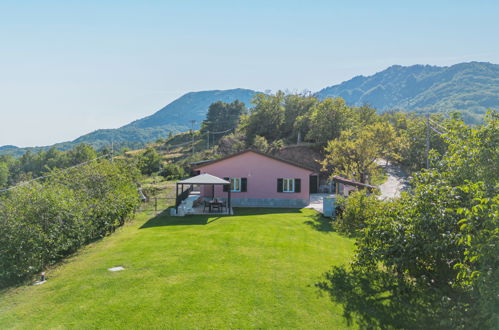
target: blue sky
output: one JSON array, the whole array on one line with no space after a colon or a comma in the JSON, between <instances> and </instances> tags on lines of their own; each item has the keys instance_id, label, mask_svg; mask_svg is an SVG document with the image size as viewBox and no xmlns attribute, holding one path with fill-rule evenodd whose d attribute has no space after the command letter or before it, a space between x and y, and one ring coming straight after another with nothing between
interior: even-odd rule
<instances>
[{"instance_id":1,"label":"blue sky","mask_svg":"<svg viewBox=\"0 0 499 330\"><path fill-rule=\"evenodd\" d=\"M465 61L484 61L499 63L499 1L263 1L18 1L0 0L0 145L11 144L22 146L46 145L69 140L99 128L115 128L152 113L186 92L200 90L232 88L308 90L315 91L361 74L370 75L394 64L407 65L417 64L450 65Z\"/></svg>"}]
</instances>

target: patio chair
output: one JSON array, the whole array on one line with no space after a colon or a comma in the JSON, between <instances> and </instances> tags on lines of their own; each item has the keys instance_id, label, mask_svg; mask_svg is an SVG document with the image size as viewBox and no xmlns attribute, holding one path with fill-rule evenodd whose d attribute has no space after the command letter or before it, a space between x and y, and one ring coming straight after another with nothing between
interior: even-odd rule
<instances>
[{"instance_id":1,"label":"patio chair","mask_svg":"<svg viewBox=\"0 0 499 330\"><path fill-rule=\"evenodd\" d=\"M203 201L203 214L205 211L207 207L210 211L210 205L209 201L205 201L207 200Z\"/></svg>"},{"instance_id":2,"label":"patio chair","mask_svg":"<svg viewBox=\"0 0 499 330\"><path fill-rule=\"evenodd\" d=\"M221 208L222 213L225 208L227 211L227 201L225 200L223 202L222 200Z\"/></svg>"},{"instance_id":3,"label":"patio chair","mask_svg":"<svg viewBox=\"0 0 499 330\"><path fill-rule=\"evenodd\" d=\"M221 206L222 205L218 202L216 202L211 205L212 211L216 209L216 210L220 212Z\"/></svg>"}]
</instances>

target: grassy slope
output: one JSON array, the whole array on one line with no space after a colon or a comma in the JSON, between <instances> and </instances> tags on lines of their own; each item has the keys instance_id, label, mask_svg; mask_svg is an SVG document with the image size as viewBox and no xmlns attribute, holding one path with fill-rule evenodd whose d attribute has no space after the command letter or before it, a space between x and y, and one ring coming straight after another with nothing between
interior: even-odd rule
<instances>
[{"instance_id":1,"label":"grassy slope","mask_svg":"<svg viewBox=\"0 0 499 330\"><path fill-rule=\"evenodd\" d=\"M317 328L345 328L346 324L341 316L341 308L332 304L326 297L319 296L314 284L331 265L347 263L352 255L353 241L328 231L321 231L322 225L314 210L272 210L236 209L236 216L226 217L191 216L183 218L159 217L147 221L149 217L143 213L115 234L89 246L62 265L48 272L49 281L41 286L27 286L7 291L0 295L0 324L2 328L149 328L154 327L183 328L246 328L250 327ZM125 266L125 271L113 273L105 269L120 265Z\"/></svg>"}]
</instances>

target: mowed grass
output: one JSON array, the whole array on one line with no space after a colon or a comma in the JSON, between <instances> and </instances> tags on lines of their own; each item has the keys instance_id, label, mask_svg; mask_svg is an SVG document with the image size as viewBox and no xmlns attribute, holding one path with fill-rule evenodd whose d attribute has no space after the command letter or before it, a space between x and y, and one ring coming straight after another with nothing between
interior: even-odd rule
<instances>
[{"instance_id":1,"label":"mowed grass","mask_svg":"<svg viewBox=\"0 0 499 330\"><path fill-rule=\"evenodd\" d=\"M314 210L254 209L235 209L235 216L218 217L212 216L197 216L177 217L161 216L150 219L146 214L139 214L136 219L111 236L90 245L62 264L47 272L48 282L39 286L24 286L0 293L0 328L268 328L335 329L348 327L341 315L341 307L330 302L326 296L320 296L314 285L331 266L349 262L352 256L353 241L328 230L320 216ZM119 272L108 272L107 267L124 266L126 270Z\"/></svg>"}]
</instances>

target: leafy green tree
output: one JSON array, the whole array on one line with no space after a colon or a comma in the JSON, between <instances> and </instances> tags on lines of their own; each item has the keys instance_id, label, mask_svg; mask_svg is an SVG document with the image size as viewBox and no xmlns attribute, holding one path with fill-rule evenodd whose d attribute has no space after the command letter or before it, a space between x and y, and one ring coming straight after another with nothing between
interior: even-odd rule
<instances>
[{"instance_id":1,"label":"leafy green tree","mask_svg":"<svg viewBox=\"0 0 499 330\"><path fill-rule=\"evenodd\" d=\"M397 152L400 142L393 127L385 123L380 122L364 127L361 129L343 131L338 139L329 141L325 149L326 156L322 162L323 169L330 172L334 175L340 175L366 183L368 179L377 173L378 167L376 160L382 158L397 158Z\"/></svg>"},{"instance_id":2,"label":"leafy green tree","mask_svg":"<svg viewBox=\"0 0 499 330\"><path fill-rule=\"evenodd\" d=\"M9 177L9 169L8 164L4 162L0 162L0 188L7 186Z\"/></svg>"},{"instance_id":3,"label":"leafy green tree","mask_svg":"<svg viewBox=\"0 0 499 330\"><path fill-rule=\"evenodd\" d=\"M138 164L140 170L143 174L150 175L153 173L158 172L160 169L160 157L157 151L154 148L148 147L145 152L140 156Z\"/></svg>"},{"instance_id":4,"label":"leafy green tree","mask_svg":"<svg viewBox=\"0 0 499 330\"><path fill-rule=\"evenodd\" d=\"M228 155L242 151L246 148L246 139L244 135L240 132L236 132L225 136L221 138L218 144L218 151L223 155Z\"/></svg>"},{"instance_id":5,"label":"leafy green tree","mask_svg":"<svg viewBox=\"0 0 499 330\"><path fill-rule=\"evenodd\" d=\"M68 166L80 164L94 159L97 158L97 153L93 147L87 144L83 143L78 145L74 148L68 151L67 155L68 165L67 163Z\"/></svg>"},{"instance_id":6,"label":"leafy green tree","mask_svg":"<svg viewBox=\"0 0 499 330\"><path fill-rule=\"evenodd\" d=\"M170 163L165 165L164 165L160 173L160 175L164 177L165 179L170 180L182 179L186 174L184 169L180 166L176 164Z\"/></svg>"},{"instance_id":7,"label":"leafy green tree","mask_svg":"<svg viewBox=\"0 0 499 330\"><path fill-rule=\"evenodd\" d=\"M384 202L378 198L378 195L374 193L369 193L366 189L352 192L347 198L338 198L338 206L341 210L337 216L335 223L336 228L340 231L352 235L357 235L360 231L366 227L366 223L376 216L379 212L383 212Z\"/></svg>"},{"instance_id":8,"label":"leafy green tree","mask_svg":"<svg viewBox=\"0 0 499 330\"><path fill-rule=\"evenodd\" d=\"M292 143L296 143L298 135L300 132L302 139L308 134L308 126L295 125L299 117L306 116L312 107L317 103L317 98L302 94L290 94L285 96L284 101L284 113L285 117L282 130L281 131L281 138L289 140Z\"/></svg>"},{"instance_id":9,"label":"leafy green tree","mask_svg":"<svg viewBox=\"0 0 499 330\"><path fill-rule=\"evenodd\" d=\"M119 162L99 161L68 170L52 170L49 178L18 187L0 196L0 268L0 287L4 287L24 280L48 266L69 255L88 242L111 233L131 216L138 205L136 182L137 174L129 165Z\"/></svg>"},{"instance_id":10,"label":"leafy green tree","mask_svg":"<svg viewBox=\"0 0 499 330\"><path fill-rule=\"evenodd\" d=\"M360 326L366 328L492 329L496 328L499 320L498 308L499 280L499 200L497 195L498 173L489 171L497 167L498 159L497 145L499 133L497 114L491 113L487 117L484 125L477 128L467 127L455 120L450 126L446 141L449 145L446 153L432 164L432 168L415 174L410 193L403 194L400 199L387 202L382 212L375 212L367 221L357 240L357 248L354 260L348 268L342 266L333 268L318 285L319 289L325 290L333 300L344 305L344 316L350 320L355 319Z\"/></svg>"},{"instance_id":11,"label":"leafy green tree","mask_svg":"<svg viewBox=\"0 0 499 330\"><path fill-rule=\"evenodd\" d=\"M389 121L394 127L402 141L400 151L400 157L397 162L409 171L418 171L426 167L426 138L427 130L425 118L414 114L399 112L387 113L383 115L383 118ZM444 138L432 130L430 130L430 147L433 153L434 157L438 157L446 151L447 145ZM441 116L432 116L432 119L438 122L444 121Z\"/></svg>"},{"instance_id":12,"label":"leafy green tree","mask_svg":"<svg viewBox=\"0 0 499 330\"><path fill-rule=\"evenodd\" d=\"M280 91L273 95L257 94L253 101L254 107L251 109L249 117L245 118L243 122L242 128L245 133L247 142L251 145L257 135L264 137L269 141L273 141L279 139L281 136L281 131L285 121L284 93Z\"/></svg>"},{"instance_id":13,"label":"leafy green tree","mask_svg":"<svg viewBox=\"0 0 499 330\"><path fill-rule=\"evenodd\" d=\"M210 104L206 118L202 123L201 128L201 133L214 132L223 132L236 127L242 115L246 114L247 110L244 103L237 100L231 103L227 103L220 101ZM214 135L210 135L213 142L214 143L220 139L224 135L220 134L216 134ZM225 133L229 134L230 132Z\"/></svg>"},{"instance_id":14,"label":"leafy green tree","mask_svg":"<svg viewBox=\"0 0 499 330\"><path fill-rule=\"evenodd\" d=\"M270 151L270 147L268 142L266 138L258 135L254 138L253 147L257 150L261 152L266 153Z\"/></svg>"},{"instance_id":15,"label":"leafy green tree","mask_svg":"<svg viewBox=\"0 0 499 330\"><path fill-rule=\"evenodd\" d=\"M353 127L354 123L354 117L352 109L348 107L342 98L329 98L316 104L310 109L309 131L306 137L308 139L318 143L324 145L331 140L339 137L342 131Z\"/></svg>"}]
</instances>

